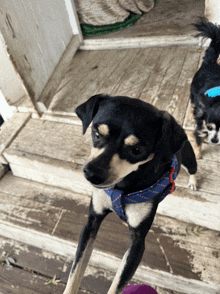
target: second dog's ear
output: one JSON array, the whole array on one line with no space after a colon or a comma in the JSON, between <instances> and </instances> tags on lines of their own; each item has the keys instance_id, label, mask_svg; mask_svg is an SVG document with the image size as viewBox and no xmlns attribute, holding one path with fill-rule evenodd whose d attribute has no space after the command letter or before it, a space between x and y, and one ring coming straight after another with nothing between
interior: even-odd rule
<instances>
[{"instance_id":1,"label":"second dog's ear","mask_svg":"<svg viewBox=\"0 0 220 294\"><path fill-rule=\"evenodd\" d=\"M83 133L84 135L86 131L93 119L98 110L100 102L107 98L108 96L102 94L98 94L91 97L84 103L78 106L75 111L78 117L82 120L83 126Z\"/></svg>"},{"instance_id":2,"label":"second dog's ear","mask_svg":"<svg viewBox=\"0 0 220 294\"><path fill-rule=\"evenodd\" d=\"M187 139L187 137L184 130L183 129L175 120L170 114L165 111L161 111L159 115L160 115L161 125L161 131L159 139L156 145L156 148L155 159L157 158L159 159L158 164L158 166L155 166L155 172L159 167L159 166L162 162L166 162L170 160L172 160L173 155L177 153L178 149L179 151L183 145L183 144Z\"/></svg>"},{"instance_id":3,"label":"second dog's ear","mask_svg":"<svg viewBox=\"0 0 220 294\"><path fill-rule=\"evenodd\" d=\"M198 98L198 104L196 105L195 118L200 119L202 119L204 115L205 109L209 107L209 99L207 95L200 95Z\"/></svg>"}]
</instances>

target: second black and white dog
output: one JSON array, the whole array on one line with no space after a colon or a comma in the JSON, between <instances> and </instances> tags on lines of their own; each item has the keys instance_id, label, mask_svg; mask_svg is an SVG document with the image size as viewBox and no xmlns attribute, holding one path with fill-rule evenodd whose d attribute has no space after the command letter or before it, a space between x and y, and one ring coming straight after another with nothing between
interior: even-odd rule
<instances>
[{"instance_id":1,"label":"second black and white dog","mask_svg":"<svg viewBox=\"0 0 220 294\"><path fill-rule=\"evenodd\" d=\"M130 246L125 254L108 293L112 294L121 293L135 272L142 258L145 248L145 238L153 222L159 202L174 189L174 181L182 164L186 167L190 175L189 185L192 189L196 189L195 175L197 168L197 164L193 150L184 131L177 123L173 117L164 111L160 111L153 106L137 99L133 99L126 97L112 97L100 94L92 97L76 109L76 113L82 121L84 134L92 121L92 134L93 146L89 160L84 169L84 175L94 188L89 211L88 220L81 233L77 251L64 294L76 294L78 290L91 254L96 236L102 221L110 212L115 211L121 219L127 222L130 233Z\"/></svg>"},{"instance_id":2,"label":"second black and white dog","mask_svg":"<svg viewBox=\"0 0 220 294\"><path fill-rule=\"evenodd\" d=\"M191 101L193 108L193 112L196 124L195 136L196 140L195 152L197 158L201 158L201 149L202 143L205 139L209 143L220 144L220 26L217 26L203 18L195 26L198 32L198 36L212 39L210 45L205 53L201 67L194 76L191 86Z\"/></svg>"}]
</instances>

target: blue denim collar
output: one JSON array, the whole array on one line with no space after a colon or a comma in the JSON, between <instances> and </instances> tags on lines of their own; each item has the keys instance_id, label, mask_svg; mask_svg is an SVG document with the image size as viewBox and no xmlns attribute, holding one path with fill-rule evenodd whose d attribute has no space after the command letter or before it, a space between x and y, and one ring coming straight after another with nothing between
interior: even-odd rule
<instances>
[{"instance_id":1,"label":"blue denim collar","mask_svg":"<svg viewBox=\"0 0 220 294\"><path fill-rule=\"evenodd\" d=\"M213 98L219 96L220 96L220 86L216 86L218 87L214 87L212 88L207 90L204 94L211 98Z\"/></svg>"},{"instance_id":2,"label":"blue denim collar","mask_svg":"<svg viewBox=\"0 0 220 294\"><path fill-rule=\"evenodd\" d=\"M124 208L125 204L134 204L149 201L155 197L159 194L161 194L160 201L162 201L166 196L174 191L175 185L174 181L177 177L178 163L176 156L174 154L171 166L171 170L167 171L155 184L141 191L135 192L128 194L124 195L124 193L122 190L112 189L108 189L104 190L107 195L111 197L113 208L114 210L122 220L126 221L126 217L125 215Z\"/></svg>"}]
</instances>

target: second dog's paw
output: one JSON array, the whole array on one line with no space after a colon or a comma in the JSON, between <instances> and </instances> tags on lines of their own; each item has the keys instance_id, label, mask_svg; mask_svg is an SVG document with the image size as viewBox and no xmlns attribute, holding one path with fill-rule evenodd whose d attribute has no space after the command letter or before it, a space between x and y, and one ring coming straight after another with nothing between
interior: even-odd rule
<instances>
[{"instance_id":1,"label":"second dog's paw","mask_svg":"<svg viewBox=\"0 0 220 294\"><path fill-rule=\"evenodd\" d=\"M190 175L188 186L190 188L194 191L198 190L197 189L197 181L195 175Z\"/></svg>"}]
</instances>

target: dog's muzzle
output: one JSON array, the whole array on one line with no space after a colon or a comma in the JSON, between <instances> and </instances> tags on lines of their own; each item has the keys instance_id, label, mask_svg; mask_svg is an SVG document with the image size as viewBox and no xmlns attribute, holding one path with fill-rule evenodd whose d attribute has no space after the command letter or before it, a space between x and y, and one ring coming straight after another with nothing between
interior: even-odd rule
<instances>
[{"instance_id":1,"label":"dog's muzzle","mask_svg":"<svg viewBox=\"0 0 220 294\"><path fill-rule=\"evenodd\" d=\"M92 184L95 185L99 185L103 184L106 180L108 176L106 172L102 169L90 163L83 168L84 175L87 180Z\"/></svg>"}]
</instances>

